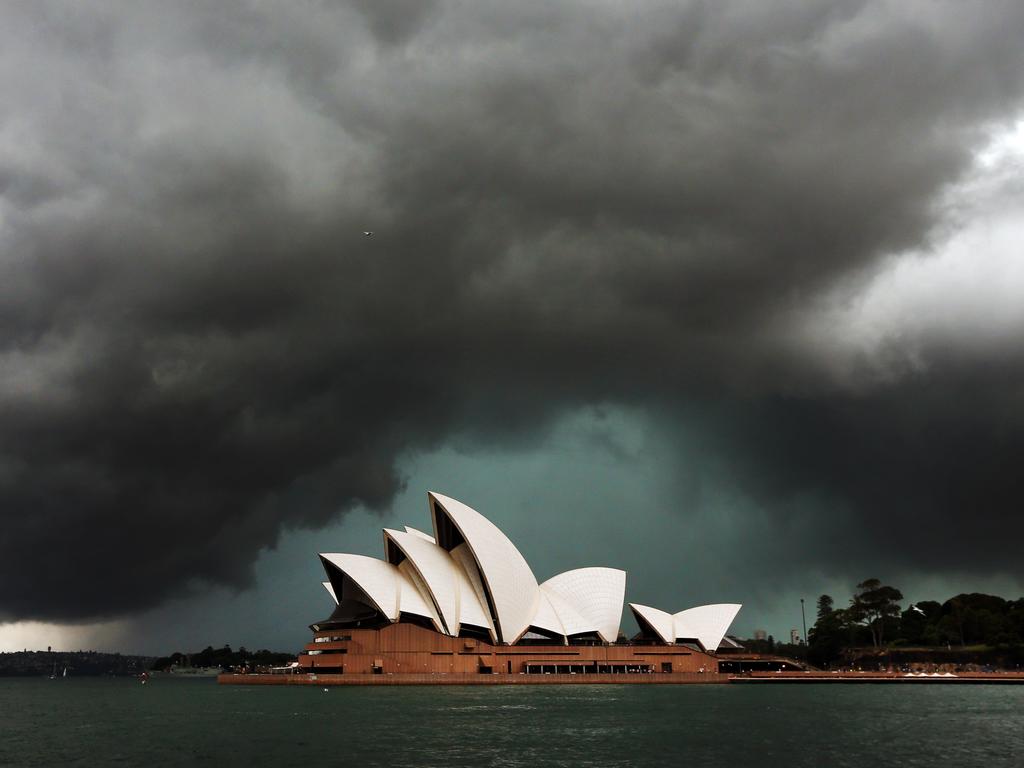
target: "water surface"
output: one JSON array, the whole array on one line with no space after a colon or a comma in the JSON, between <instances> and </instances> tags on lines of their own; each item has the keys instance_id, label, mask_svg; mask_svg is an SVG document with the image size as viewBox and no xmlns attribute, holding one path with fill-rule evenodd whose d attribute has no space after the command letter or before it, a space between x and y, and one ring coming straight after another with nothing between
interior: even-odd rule
<instances>
[{"instance_id":1,"label":"water surface","mask_svg":"<svg viewBox=\"0 0 1024 768\"><path fill-rule=\"evenodd\" d=\"M331 688L218 686L213 680L156 680L145 686L130 679L0 679L0 766L291 766L389 765L394 766L759 766L856 766L860 768L887 766L1024 766L1024 686L726 686L576 686Z\"/></svg>"}]
</instances>

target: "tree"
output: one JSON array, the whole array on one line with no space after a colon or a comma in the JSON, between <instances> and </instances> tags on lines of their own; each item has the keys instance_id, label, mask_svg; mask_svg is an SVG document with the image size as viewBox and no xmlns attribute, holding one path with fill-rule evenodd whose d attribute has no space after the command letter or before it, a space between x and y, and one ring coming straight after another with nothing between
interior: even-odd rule
<instances>
[{"instance_id":1,"label":"tree","mask_svg":"<svg viewBox=\"0 0 1024 768\"><path fill-rule=\"evenodd\" d=\"M826 594L822 594L817 601L817 621L821 621L833 612L833 608L834 602L832 597Z\"/></svg>"},{"instance_id":2,"label":"tree","mask_svg":"<svg viewBox=\"0 0 1024 768\"><path fill-rule=\"evenodd\" d=\"M818 619L809 632L808 643L808 660L817 666L825 667L838 659L845 644L845 637L848 632L847 620L847 610L832 610L822 611L823 601L819 598L819 606ZM828 598L828 602L832 601L826 594L821 598Z\"/></svg>"},{"instance_id":3,"label":"tree","mask_svg":"<svg viewBox=\"0 0 1024 768\"><path fill-rule=\"evenodd\" d=\"M870 578L857 585L857 591L851 601L851 607L847 611L852 621L868 626L874 647L880 647L883 641L885 621L899 616L900 612L899 601L903 599L902 593L894 587L885 585L878 579Z\"/></svg>"}]
</instances>

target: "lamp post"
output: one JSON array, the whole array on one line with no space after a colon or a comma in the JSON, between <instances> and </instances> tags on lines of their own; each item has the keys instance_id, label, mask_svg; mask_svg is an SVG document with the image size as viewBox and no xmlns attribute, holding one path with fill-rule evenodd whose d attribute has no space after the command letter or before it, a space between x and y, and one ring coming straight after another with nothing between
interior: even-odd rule
<instances>
[{"instance_id":1,"label":"lamp post","mask_svg":"<svg viewBox=\"0 0 1024 768\"><path fill-rule=\"evenodd\" d=\"M801 607L802 621L804 642L805 648L807 645L807 639L806 620L804 604L804 598L800 598Z\"/></svg>"}]
</instances>

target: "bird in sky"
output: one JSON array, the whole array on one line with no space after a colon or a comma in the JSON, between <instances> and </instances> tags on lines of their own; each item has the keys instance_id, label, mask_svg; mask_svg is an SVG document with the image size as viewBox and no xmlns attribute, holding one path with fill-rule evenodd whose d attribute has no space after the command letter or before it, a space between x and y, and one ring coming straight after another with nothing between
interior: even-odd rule
<instances>
[{"instance_id":1,"label":"bird in sky","mask_svg":"<svg viewBox=\"0 0 1024 768\"><path fill-rule=\"evenodd\" d=\"M926 614L925 611L918 606L914 604L911 604L910 609L918 613L923 616L927 615Z\"/></svg>"},{"instance_id":2,"label":"bird in sky","mask_svg":"<svg viewBox=\"0 0 1024 768\"><path fill-rule=\"evenodd\" d=\"M373 232L371 231L364 231L363 234L364 236L368 237L373 235Z\"/></svg>"}]
</instances>

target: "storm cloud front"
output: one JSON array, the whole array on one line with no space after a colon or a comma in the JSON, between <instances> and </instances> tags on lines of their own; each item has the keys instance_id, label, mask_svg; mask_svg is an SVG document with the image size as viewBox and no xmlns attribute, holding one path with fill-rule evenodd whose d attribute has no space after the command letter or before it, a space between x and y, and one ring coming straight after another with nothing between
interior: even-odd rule
<instances>
[{"instance_id":1,"label":"storm cloud front","mask_svg":"<svg viewBox=\"0 0 1024 768\"><path fill-rule=\"evenodd\" d=\"M75 622L133 616L201 584L246 588L258 555L286 530L324 527L355 507L384 511L404 488L401 459L454 444L529 452L565 415L589 408L628 408L655 422L678 472L680 514L697 513L707 483L730 487L789 539L792 563L859 574L863 563L928 574L945 570L1019 577L1024 439L1024 45L1024 7L1020 3L810 2L771 3L425 2L138 4L40 2L8 6L0 39L0 619ZM721 553L743 574L745 552Z\"/></svg>"}]
</instances>

